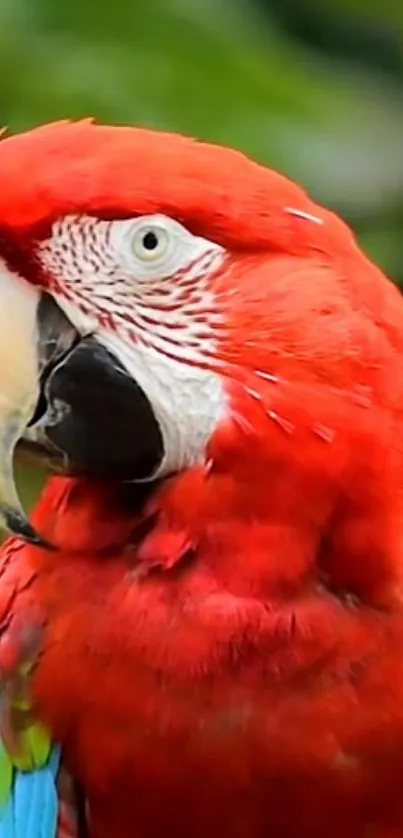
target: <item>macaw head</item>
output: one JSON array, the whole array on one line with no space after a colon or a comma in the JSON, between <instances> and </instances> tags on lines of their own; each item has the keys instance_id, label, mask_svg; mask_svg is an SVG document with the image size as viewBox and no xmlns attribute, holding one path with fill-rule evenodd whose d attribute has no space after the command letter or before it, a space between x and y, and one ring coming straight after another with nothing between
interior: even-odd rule
<instances>
[{"instance_id":1,"label":"macaw head","mask_svg":"<svg viewBox=\"0 0 403 838\"><path fill-rule=\"evenodd\" d=\"M61 468L78 474L148 481L196 467L238 468L257 484L274 469L284 470L291 444L294 449L292 475L304 456L320 471L343 456L330 457L331 443L351 432L351 411L359 405L362 418L372 398L383 405L399 401L398 371L403 340L403 319L398 293L360 252L349 230L335 215L315 205L297 185L236 152L179 136L132 128L99 126L86 122L53 124L0 142L0 510L6 526L30 539L37 538L20 507L12 477L12 456L15 444L25 433L36 445L53 453ZM306 436L295 441L300 428Z\"/></svg>"}]
</instances>

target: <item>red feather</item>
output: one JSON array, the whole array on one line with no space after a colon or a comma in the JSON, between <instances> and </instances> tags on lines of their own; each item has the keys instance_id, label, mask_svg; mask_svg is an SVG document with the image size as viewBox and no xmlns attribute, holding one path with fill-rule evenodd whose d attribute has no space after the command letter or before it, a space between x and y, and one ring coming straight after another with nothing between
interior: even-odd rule
<instances>
[{"instance_id":1,"label":"red feather","mask_svg":"<svg viewBox=\"0 0 403 838\"><path fill-rule=\"evenodd\" d=\"M161 494L161 520L168 520L165 561L171 544L174 520L182 533L186 525L196 554L186 564L159 563L151 574L137 574L142 547L129 547L109 494L60 479L52 481L34 518L45 534L63 531L76 534L75 550L59 542L62 551L53 555L28 546L13 554L12 575L35 569L29 598L23 590L13 603L13 619L29 621L30 598L45 604L48 622L34 679L37 712L63 744L67 765L87 789L93 836L157 836L168 824L178 835L204 836L208 830L225 836L262 835L356 836L371 826L379 836L392 836L403 823L400 787L403 764L403 616L396 601L382 607L365 599L349 598L345 589L332 594L320 565L313 562L318 540L302 530L302 513L279 524L275 505L276 524L252 519L244 496L244 515L239 515L239 492L235 482L226 484L224 475L204 477L198 471L173 481ZM108 551L101 531L101 551L97 550L95 529L80 531L77 524L87 504L101 524L106 518L117 525L113 547ZM75 504L63 503L58 515L52 499L75 496ZM397 587L401 570L389 566L390 583ZM126 512L128 531L138 517L135 510ZM156 543L163 545L161 522ZM195 522L193 500L200 516Z\"/></svg>"}]
</instances>

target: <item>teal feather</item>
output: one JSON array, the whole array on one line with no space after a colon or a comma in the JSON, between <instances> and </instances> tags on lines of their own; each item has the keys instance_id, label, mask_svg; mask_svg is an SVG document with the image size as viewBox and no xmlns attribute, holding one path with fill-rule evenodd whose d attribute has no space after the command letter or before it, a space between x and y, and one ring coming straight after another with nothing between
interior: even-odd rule
<instances>
[{"instance_id":1,"label":"teal feather","mask_svg":"<svg viewBox=\"0 0 403 838\"><path fill-rule=\"evenodd\" d=\"M57 787L57 778L60 762L60 752L58 748L53 748L45 764L41 767L31 771L12 770L11 780L9 780L9 769L2 755L4 749L1 745L0 752L0 788L1 792L9 786L9 793L7 801L3 803L0 812L0 838L56 838L57 833L59 810L59 801ZM11 765L9 758L7 763Z\"/></svg>"}]
</instances>

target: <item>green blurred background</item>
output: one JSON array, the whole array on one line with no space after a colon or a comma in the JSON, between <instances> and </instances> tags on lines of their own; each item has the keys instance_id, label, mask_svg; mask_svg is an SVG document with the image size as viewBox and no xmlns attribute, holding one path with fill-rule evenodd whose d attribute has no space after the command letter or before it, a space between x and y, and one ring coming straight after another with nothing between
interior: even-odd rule
<instances>
[{"instance_id":1,"label":"green blurred background","mask_svg":"<svg viewBox=\"0 0 403 838\"><path fill-rule=\"evenodd\" d=\"M199 137L235 146L303 183L313 196L339 212L352 223L366 249L397 283L403 282L403 3L396 0L112 0L0 0L0 122L15 131L57 118L93 115L99 120L117 123L134 123L186 132ZM37 493L39 477L32 469L19 471L23 498L30 505Z\"/></svg>"}]
</instances>

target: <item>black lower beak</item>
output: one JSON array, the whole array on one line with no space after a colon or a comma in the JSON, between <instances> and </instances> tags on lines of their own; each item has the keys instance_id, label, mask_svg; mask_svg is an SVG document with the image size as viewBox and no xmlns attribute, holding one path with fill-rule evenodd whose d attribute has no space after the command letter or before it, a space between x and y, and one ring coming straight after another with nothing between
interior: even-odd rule
<instances>
[{"instance_id":1,"label":"black lower beak","mask_svg":"<svg viewBox=\"0 0 403 838\"><path fill-rule=\"evenodd\" d=\"M96 337L91 336L82 339L46 377L42 390L42 404L45 410L33 435L44 452L49 464L53 462L58 471L88 477L97 477L122 481L149 479L160 465L164 453L162 435L149 401L142 390L112 354L98 342Z\"/></svg>"}]
</instances>

